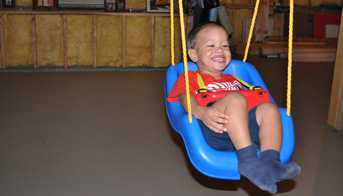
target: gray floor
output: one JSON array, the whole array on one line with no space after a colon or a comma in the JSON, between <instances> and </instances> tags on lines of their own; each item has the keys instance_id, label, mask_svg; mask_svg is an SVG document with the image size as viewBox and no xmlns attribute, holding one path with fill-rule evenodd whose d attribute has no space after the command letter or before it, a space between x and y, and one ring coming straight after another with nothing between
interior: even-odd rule
<instances>
[{"instance_id":1,"label":"gray floor","mask_svg":"<svg viewBox=\"0 0 343 196\"><path fill-rule=\"evenodd\" d=\"M162 91L164 72L159 71L139 72L83 72L61 73L0 73L0 196L85 196L140 195L153 196L162 195L179 196L226 195L236 196L251 195L269 195L260 191L245 180L232 182L210 179L196 172L188 163L179 140L171 130L164 114ZM290 196L318 196L322 195L339 196L343 194L343 174L342 170L343 154L343 135L330 128L326 123L333 65L320 63L314 64L296 63L294 69L293 113L297 134L297 146L294 158L303 167L303 174L294 181L283 182L279 184L279 195ZM286 62L277 60L253 59L270 88L278 103L283 106L285 101Z\"/></svg>"}]
</instances>

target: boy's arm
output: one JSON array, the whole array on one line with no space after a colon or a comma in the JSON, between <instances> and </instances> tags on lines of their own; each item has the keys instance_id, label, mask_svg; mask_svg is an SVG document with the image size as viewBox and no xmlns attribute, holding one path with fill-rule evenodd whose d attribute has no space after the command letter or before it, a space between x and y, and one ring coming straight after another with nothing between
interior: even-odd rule
<instances>
[{"instance_id":1,"label":"boy's arm","mask_svg":"<svg viewBox=\"0 0 343 196\"><path fill-rule=\"evenodd\" d=\"M191 107L192 111L196 118L197 118L202 121L205 125L213 131L217 133L222 133L227 130L226 129L224 125L228 122L228 117L224 114L220 112L214 107L205 107L198 104L195 99L191 94L190 99ZM180 96L180 99L181 103L187 112L187 107L186 94L185 96L184 94Z\"/></svg>"}]
</instances>

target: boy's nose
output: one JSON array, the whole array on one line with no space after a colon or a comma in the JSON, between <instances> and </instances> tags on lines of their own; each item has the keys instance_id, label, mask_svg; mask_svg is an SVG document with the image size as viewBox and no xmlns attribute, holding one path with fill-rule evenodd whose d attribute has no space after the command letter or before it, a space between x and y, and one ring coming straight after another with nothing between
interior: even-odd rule
<instances>
[{"instance_id":1,"label":"boy's nose","mask_svg":"<svg viewBox=\"0 0 343 196\"><path fill-rule=\"evenodd\" d=\"M223 47L219 46L220 47L215 47L215 52L223 52L224 51Z\"/></svg>"}]
</instances>

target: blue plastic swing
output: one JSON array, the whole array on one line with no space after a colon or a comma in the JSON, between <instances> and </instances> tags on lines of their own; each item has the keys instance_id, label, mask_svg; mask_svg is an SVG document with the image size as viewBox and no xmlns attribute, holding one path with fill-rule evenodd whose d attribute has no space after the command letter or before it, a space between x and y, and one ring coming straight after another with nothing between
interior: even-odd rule
<instances>
[{"instance_id":1,"label":"blue plastic swing","mask_svg":"<svg viewBox=\"0 0 343 196\"><path fill-rule=\"evenodd\" d=\"M181 137L183 141L190 161L195 168L202 173L207 176L220 179L235 180L241 179L238 170L236 152L227 151L219 151L212 148L206 143L201 132L198 120L193 115L193 121L189 124L187 113L180 103L170 103L166 101L166 110L170 123L173 128ZM224 73L231 74L243 80L252 85L261 87L264 89L268 90L266 85L253 65L237 60L232 60L229 65L225 70ZM287 116L285 107L278 110L280 111L283 131L282 144L280 156L281 162L286 163L289 161L294 150L295 145L293 121L291 116ZM184 71L183 63L179 63L174 66L170 66L167 71L164 93L166 98L170 92L176 80ZM198 69L196 64L190 62L188 63L189 71L195 71Z\"/></svg>"}]
</instances>

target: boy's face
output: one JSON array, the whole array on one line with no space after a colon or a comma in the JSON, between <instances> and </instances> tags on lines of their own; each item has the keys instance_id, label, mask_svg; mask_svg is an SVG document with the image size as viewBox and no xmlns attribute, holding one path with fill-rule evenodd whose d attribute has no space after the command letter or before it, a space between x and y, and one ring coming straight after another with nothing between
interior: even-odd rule
<instances>
[{"instance_id":1,"label":"boy's face","mask_svg":"<svg viewBox=\"0 0 343 196\"><path fill-rule=\"evenodd\" d=\"M228 36L224 29L220 27L216 26L208 26L201 30L198 34L195 39L195 44L194 48L190 49L188 52L191 59L198 64L200 70L203 72L214 75L221 73L225 69L227 65L231 60L231 54L228 41Z\"/></svg>"}]
</instances>

